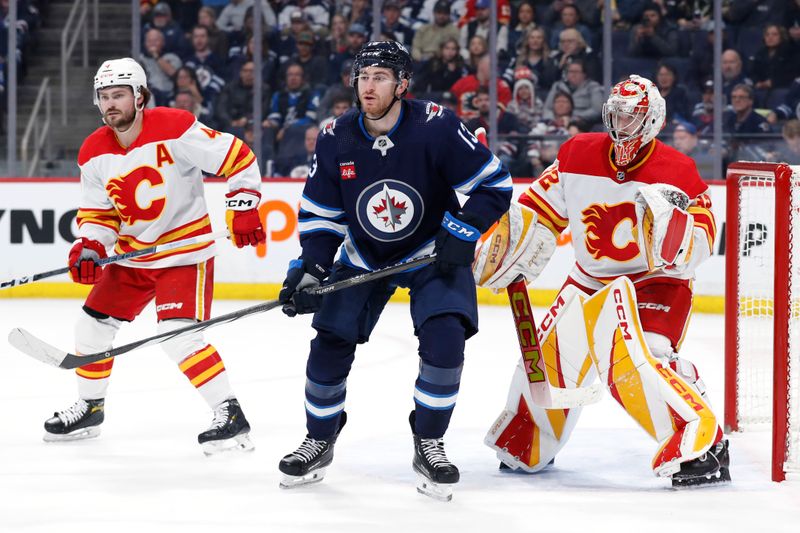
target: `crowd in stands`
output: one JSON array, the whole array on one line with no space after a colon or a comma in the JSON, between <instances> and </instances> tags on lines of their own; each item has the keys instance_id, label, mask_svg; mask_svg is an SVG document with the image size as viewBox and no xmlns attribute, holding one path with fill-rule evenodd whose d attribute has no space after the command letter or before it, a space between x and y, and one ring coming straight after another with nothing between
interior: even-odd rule
<instances>
[{"instance_id":1,"label":"crowd in stands","mask_svg":"<svg viewBox=\"0 0 800 533\"><path fill-rule=\"evenodd\" d=\"M354 105L348 77L355 54L372 34L372 6L369 0L142 0L142 58L156 103L188 109L209 125L252 140L254 127L261 127L263 161L269 160L271 174L303 176L317 130ZM498 122L501 156L516 176L534 176L553 161L562 140L581 131L602 131L601 108L606 96L602 83L602 0L498 0L497 49L489 51L490 7L489 0L386 0L382 3L380 37L405 43L416 63L411 96L435 100L453 109L469 127L488 126L490 53L498 57ZM726 138L722 151L726 160L780 158L800 164L800 0L723 0L722 92L725 99L722 128ZM710 137L713 131L713 25L711 0L617 0L613 13L613 82L635 72L655 81L667 103L667 125L660 138L695 158L703 176L714 179ZM254 47L253 22L255 1L260 1L263 18L262 60L263 118L259 125L253 125ZM20 0L34 8L35 0Z\"/></svg>"},{"instance_id":2,"label":"crowd in stands","mask_svg":"<svg viewBox=\"0 0 800 533\"><path fill-rule=\"evenodd\" d=\"M0 27L0 132L4 131L7 100L6 92L7 72L7 64L15 59L17 67L17 81L23 80L27 69L27 60L36 43L36 35L42 20L41 11L47 7L47 0L0 0L0 16L2 20ZM16 23L14 30L16 34L16 49L11 54L8 48L8 41L11 24L9 13L10 2L15 1L17 5Z\"/></svg>"}]
</instances>

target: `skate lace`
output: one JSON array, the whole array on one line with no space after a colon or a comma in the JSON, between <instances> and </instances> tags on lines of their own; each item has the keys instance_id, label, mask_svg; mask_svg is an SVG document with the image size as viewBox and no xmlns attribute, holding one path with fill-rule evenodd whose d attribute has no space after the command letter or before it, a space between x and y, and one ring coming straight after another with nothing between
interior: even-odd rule
<instances>
[{"instance_id":1,"label":"skate lace","mask_svg":"<svg viewBox=\"0 0 800 533\"><path fill-rule=\"evenodd\" d=\"M451 466L452 464L446 456L444 450L443 439L421 439L421 448L427 460L431 465L432 467L437 468L441 466Z\"/></svg>"},{"instance_id":2,"label":"skate lace","mask_svg":"<svg viewBox=\"0 0 800 533\"><path fill-rule=\"evenodd\" d=\"M226 425L229 416L228 403L229 402L225 402L219 406L215 409L214 416L211 425L209 429L217 429L221 428Z\"/></svg>"},{"instance_id":3,"label":"skate lace","mask_svg":"<svg viewBox=\"0 0 800 533\"><path fill-rule=\"evenodd\" d=\"M320 441L307 436L304 441L296 451L292 453L292 455L301 459L304 463L308 463L316 456L323 451L327 443L326 441Z\"/></svg>"},{"instance_id":4,"label":"skate lace","mask_svg":"<svg viewBox=\"0 0 800 533\"><path fill-rule=\"evenodd\" d=\"M86 401L81 398L70 407L57 413L57 417L66 425L71 425L82 417L88 411L88 405Z\"/></svg>"}]
</instances>

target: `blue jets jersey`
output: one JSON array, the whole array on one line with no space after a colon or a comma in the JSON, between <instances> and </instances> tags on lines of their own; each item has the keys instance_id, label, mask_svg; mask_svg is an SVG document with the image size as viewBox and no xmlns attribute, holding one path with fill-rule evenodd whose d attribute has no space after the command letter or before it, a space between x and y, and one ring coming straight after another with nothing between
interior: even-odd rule
<instances>
[{"instance_id":1,"label":"blue jets jersey","mask_svg":"<svg viewBox=\"0 0 800 533\"><path fill-rule=\"evenodd\" d=\"M436 234L447 210L454 214L460 209L481 218L485 223L484 231L508 209L512 193L511 177L505 166L467 130L452 112L435 103L404 99L398 122L389 133L376 138L367 133L361 113L350 111L324 128L319 134L314 159L301 201L299 216L300 239L305 260L330 268L339 247L339 258L344 264L361 269L372 270L432 253ZM466 203L461 207L456 193L466 195Z\"/></svg>"}]
</instances>

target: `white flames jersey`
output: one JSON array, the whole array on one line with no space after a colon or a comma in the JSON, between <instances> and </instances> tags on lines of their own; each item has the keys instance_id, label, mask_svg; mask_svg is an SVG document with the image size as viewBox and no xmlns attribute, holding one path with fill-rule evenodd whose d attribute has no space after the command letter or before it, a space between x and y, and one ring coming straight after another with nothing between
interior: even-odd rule
<instances>
[{"instance_id":1,"label":"white flames jersey","mask_svg":"<svg viewBox=\"0 0 800 533\"><path fill-rule=\"evenodd\" d=\"M202 171L227 178L231 192L241 188L259 191L261 179L254 154L239 138L206 127L187 111L165 108L144 109L143 130L132 145L125 149L120 145L112 129L106 126L99 128L85 140L79 152L78 163L81 170L82 196L77 218L80 236L99 241L108 247L115 244L115 253L123 253L211 232L211 225L204 196ZM212 242L120 262L124 266L143 268L160 268L200 263L216 254Z\"/></svg>"},{"instance_id":2,"label":"white flames jersey","mask_svg":"<svg viewBox=\"0 0 800 533\"><path fill-rule=\"evenodd\" d=\"M640 248L640 234L634 199L639 187L654 183L670 184L686 192L692 201L688 210L694 217L694 250L691 265L695 266L711 254L716 231L707 185L701 179L691 158L656 140L642 148L642 154L626 169L617 168L613 161L613 144L606 133L588 133L578 135L564 143L559 151L557 160L535 180L519 201L535 210L539 216L539 221L558 235L569 226L576 257L576 264L571 277L591 288L597 288L619 276L625 275L635 281L648 276L666 276L687 279L693 277L693 268L676 273L668 269L649 272L645 255Z\"/></svg>"}]
</instances>

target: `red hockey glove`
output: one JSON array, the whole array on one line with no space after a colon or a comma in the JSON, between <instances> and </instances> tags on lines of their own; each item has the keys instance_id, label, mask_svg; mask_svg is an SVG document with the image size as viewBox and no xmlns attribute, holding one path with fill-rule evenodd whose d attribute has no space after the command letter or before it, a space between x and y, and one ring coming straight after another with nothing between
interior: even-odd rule
<instances>
[{"instance_id":1,"label":"red hockey glove","mask_svg":"<svg viewBox=\"0 0 800 533\"><path fill-rule=\"evenodd\" d=\"M265 242L266 237L257 208L260 200L260 192L245 189L239 189L226 194L226 221L234 244L239 248L249 245L253 246Z\"/></svg>"},{"instance_id":2,"label":"red hockey glove","mask_svg":"<svg viewBox=\"0 0 800 533\"><path fill-rule=\"evenodd\" d=\"M68 264L70 268L69 272L73 281L82 284L94 284L101 278L103 271L103 266L97 264L96 261L107 257L105 248L99 241L88 239L84 237L76 241L73 245L69 253Z\"/></svg>"}]
</instances>

